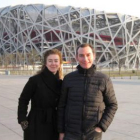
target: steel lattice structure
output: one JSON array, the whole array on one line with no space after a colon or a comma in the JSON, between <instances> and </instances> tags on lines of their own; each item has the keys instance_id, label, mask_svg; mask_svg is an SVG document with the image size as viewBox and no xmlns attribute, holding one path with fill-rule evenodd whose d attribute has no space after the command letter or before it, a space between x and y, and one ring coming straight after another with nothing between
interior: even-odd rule
<instances>
[{"instance_id":1,"label":"steel lattice structure","mask_svg":"<svg viewBox=\"0 0 140 140\"><path fill-rule=\"evenodd\" d=\"M112 64L118 65L122 64L126 67L131 68L135 68L139 66L140 60L140 18L127 15L123 15L116 13L107 13L103 11L97 11L94 9L84 9L72 7L73 6L62 7L54 5L49 5L37 4L35 5L18 5L14 7L6 7L0 9L0 60L2 64L6 64L5 63L17 65L22 64L29 64L36 61L40 60L46 50L54 48L60 49L63 55L63 59L67 61L76 62L75 57L75 51L77 46L82 43L89 43L93 45L96 51L96 62L99 66L106 67Z\"/></svg>"}]
</instances>

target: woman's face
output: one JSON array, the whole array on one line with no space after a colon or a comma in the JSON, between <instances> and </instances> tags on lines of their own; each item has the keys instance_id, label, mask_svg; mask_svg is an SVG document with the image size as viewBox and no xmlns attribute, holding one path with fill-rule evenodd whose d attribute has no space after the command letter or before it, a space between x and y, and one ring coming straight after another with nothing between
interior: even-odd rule
<instances>
[{"instance_id":1,"label":"woman's face","mask_svg":"<svg viewBox=\"0 0 140 140\"><path fill-rule=\"evenodd\" d=\"M56 54L52 54L50 55L45 59L47 59L46 62L46 66L49 70L50 71L54 74L56 74L56 73L60 67L60 59L58 55Z\"/></svg>"}]
</instances>

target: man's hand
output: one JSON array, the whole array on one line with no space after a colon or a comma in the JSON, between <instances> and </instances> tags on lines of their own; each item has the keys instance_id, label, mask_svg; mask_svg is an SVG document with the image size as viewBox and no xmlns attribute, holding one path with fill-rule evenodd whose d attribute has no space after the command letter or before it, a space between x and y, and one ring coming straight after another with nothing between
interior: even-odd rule
<instances>
[{"instance_id":1,"label":"man's hand","mask_svg":"<svg viewBox=\"0 0 140 140\"><path fill-rule=\"evenodd\" d=\"M96 127L95 130L96 132L101 133L102 131L103 130L99 127Z\"/></svg>"},{"instance_id":2,"label":"man's hand","mask_svg":"<svg viewBox=\"0 0 140 140\"><path fill-rule=\"evenodd\" d=\"M64 133L60 133L59 136L59 140L63 140L64 136Z\"/></svg>"}]
</instances>

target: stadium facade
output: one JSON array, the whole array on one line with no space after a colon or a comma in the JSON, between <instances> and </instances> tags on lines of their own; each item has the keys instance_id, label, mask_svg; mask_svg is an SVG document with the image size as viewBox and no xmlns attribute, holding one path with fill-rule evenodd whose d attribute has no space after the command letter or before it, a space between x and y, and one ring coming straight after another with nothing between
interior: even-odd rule
<instances>
[{"instance_id":1,"label":"stadium facade","mask_svg":"<svg viewBox=\"0 0 140 140\"><path fill-rule=\"evenodd\" d=\"M6 7L0 9L0 64L3 65L7 64L16 65L21 65L30 64L41 60L44 53L47 50L54 48L61 50L64 60L74 63L76 62L75 58L75 54L76 48L79 44L84 43L89 43L93 45L96 51L96 63L101 67L109 67L114 66L119 67L122 65L127 68L138 68L140 64L140 18L128 15L123 15L116 13L107 13L103 11L96 11L95 9L91 9L85 8L86 9L72 7L72 6L63 7L55 5L50 5L37 4L33 5L19 5L12 7Z\"/></svg>"}]
</instances>

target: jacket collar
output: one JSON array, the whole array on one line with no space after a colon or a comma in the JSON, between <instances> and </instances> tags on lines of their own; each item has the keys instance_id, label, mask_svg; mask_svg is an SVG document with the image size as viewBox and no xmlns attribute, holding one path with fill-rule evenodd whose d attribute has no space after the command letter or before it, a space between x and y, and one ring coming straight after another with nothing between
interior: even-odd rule
<instances>
[{"instance_id":1,"label":"jacket collar","mask_svg":"<svg viewBox=\"0 0 140 140\"><path fill-rule=\"evenodd\" d=\"M79 64L77 67L79 73L84 74L84 76L89 75L93 75L94 74L96 70L96 66L94 65L93 65L88 69L86 69L82 68Z\"/></svg>"}]
</instances>

